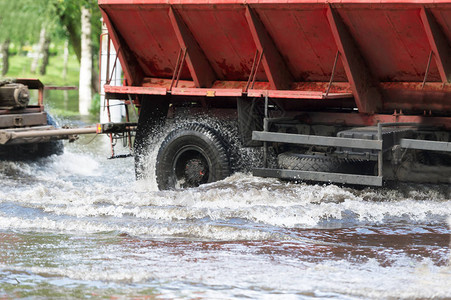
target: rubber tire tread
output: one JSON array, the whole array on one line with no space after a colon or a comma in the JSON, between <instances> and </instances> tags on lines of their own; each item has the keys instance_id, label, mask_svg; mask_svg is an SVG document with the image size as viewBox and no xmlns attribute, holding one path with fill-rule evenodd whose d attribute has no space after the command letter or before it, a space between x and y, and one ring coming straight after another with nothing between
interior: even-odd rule
<instances>
[{"instance_id":1,"label":"rubber tire tread","mask_svg":"<svg viewBox=\"0 0 451 300\"><path fill-rule=\"evenodd\" d=\"M325 156L305 155L300 155L292 153L283 153L278 156L278 163L280 168L284 169L295 170L299 170L321 172L337 172L341 169L342 161L338 159Z\"/></svg>"},{"instance_id":2,"label":"rubber tire tread","mask_svg":"<svg viewBox=\"0 0 451 300\"><path fill-rule=\"evenodd\" d=\"M207 155L211 162L211 168L209 171L209 178L207 183L218 181L230 176L231 172L226 143L222 140L219 134L214 130L205 125L196 123L184 124L170 132L164 140L161 145L157 155L155 170L157 184L160 190L171 190L176 189L176 180L174 172L172 168L174 160L178 150L183 146L194 145L201 148Z\"/></svg>"}]
</instances>

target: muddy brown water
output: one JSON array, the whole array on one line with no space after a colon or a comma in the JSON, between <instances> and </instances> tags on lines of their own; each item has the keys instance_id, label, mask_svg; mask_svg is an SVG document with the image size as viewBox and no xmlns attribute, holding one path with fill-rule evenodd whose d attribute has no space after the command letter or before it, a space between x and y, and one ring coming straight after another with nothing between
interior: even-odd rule
<instances>
[{"instance_id":1,"label":"muddy brown water","mask_svg":"<svg viewBox=\"0 0 451 300\"><path fill-rule=\"evenodd\" d=\"M31 162L0 162L0 299L26 298L30 299L45 298L224 299L287 299L336 298L340 299L451 298L450 233L448 221L451 215L451 188L447 186L406 184L382 189L356 189L331 185L296 183L254 177L248 174L236 174L220 182L182 191L157 191L154 179L135 182L132 158L108 161L108 144L105 139L86 136L76 143L66 145L64 155Z\"/></svg>"}]
</instances>

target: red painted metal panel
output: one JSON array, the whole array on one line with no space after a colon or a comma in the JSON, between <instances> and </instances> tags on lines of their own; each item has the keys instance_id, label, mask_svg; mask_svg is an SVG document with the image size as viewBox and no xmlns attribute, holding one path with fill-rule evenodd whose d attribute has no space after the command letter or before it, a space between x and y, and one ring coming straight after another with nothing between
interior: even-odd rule
<instances>
[{"instance_id":1,"label":"red painted metal panel","mask_svg":"<svg viewBox=\"0 0 451 300\"><path fill-rule=\"evenodd\" d=\"M413 7L398 6L394 8L381 9L367 8L344 8L339 10L343 20L357 43L369 66L373 74L381 81L422 81L426 70L430 49L428 41L420 16L421 6ZM431 69L428 78L433 81L441 81L436 69Z\"/></svg>"},{"instance_id":2,"label":"red painted metal panel","mask_svg":"<svg viewBox=\"0 0 451 300\"><path fill-rule=\"evenodd\" d=\"M106 85L104 86L106 94L107 93L124 94L136 94L157 95L166 95L167 93L167 89L165 88L149 87L143 87L121 86L114 86Z\"/></svg>"},{"instance_id":3,"label":"red painted metal panel","mask_svg":"<svg viewBox=\"0 0 451 300\"><path fill-rule=\"evenodd\" d=\"M350 93L330 93L326 96L325 92L313 91L291 91L269 90L262 90L252 89L248 91L248 97L263 97L267 96L271 98L276 98L297 99L314 100L335 99L352 98L354 94Z\"/></svg>"},{"instance_id":4,"label":"red painted metal panel","mask_svg":"<svg viewBox=\"0 0 451 300\"><path fill-rule=\"evenodd\" d=\"M243 93L241 89L228 89L202 88L173 88L172 93L172 95L180 95L195 96L218 97L222 96L223 97L241 97Z\"/></svg>"},{"instance_id":5,"label":"red painted metal panel","mask_svg":"<svg viewBox=\"0 0 451 300\"><path fill-rule=\"evenodd\" d=\"M369 70L365 60L357 47L353 38L342 21L340 16L336 10L329 7L327 11L327 17L336 43L349 81L356 100L356 104L360 112L367 113L376 113L382 106L382 95L371 71Z\"/></svg>"},{"instance_id":6,"label":"red painted metal panel","mask_svg":"<svg viewBox=\"0 0 451 300\"><path fill-rule=\"evenodd\" d=\"M317 124L325 124L335 125L340 124L344 126L374 126L380 123L417 123L426 126L432 126L440 127L446 130L451 130L451 118L449 117L416 116L400 115L399 114L387 115L377 114L371 115L355 113L319 112L306 112L302 115L297 116L306 123Z\"/></svg>"},{"instance_id":7,"label":"red painted metal panel","mask_svg":"<svg viewBox=\"0 0 451 300\"><path fill-rule=\"evenodd\" d=\"M271 88L275 89L288 90L293 80L292 76L272 39L269 35L265 27L259 18L253 10L247 5L245 14L255 44L259 52L263 54L262 61L266 75L269 80Z\"/></svg>"},{"instance_id":8,"label":"red painted metal panel","mask_svg":"<svg viewBox=\"0 0 451 300\"><path fill-rule=\"evenodd\" d=\"M296 81L327 81L330 79L337 48L330 29L326 16L326 7L322 6L308 7L303 6L299 7L293 7L289 9L263 6L256 9L261 19L285 60ZM334 77L336 81L347 81L343 66L339 64Z\"/></svg>"},{"instance_id":9,"label":"red painted metal panel","mask_svg":"<svg viewBox=\"0 0 451 300\"><path fill-rule=\"evenodd\" d=\"M435 60L442 82L446 83L451 82L451 48L443 33L434 17L428 9L423 8L420 13L424 28L430 44L431 50L434 55Z\"/></svg>"},{"instance_id":10,"label":"red painted metal panel","mask_svg":"<svg viewBox=\"0 0 451 300\"><path fill-rule=\"evenodd\" d=\"M105 10L101 10L102 15L105 23L108 28L108 30L117 53L118 58L122 66L125 76L127 84L133 85L140 83L142 75L142 70L136 63L135 58L131 52L128 46L129 44L125 42L120 32L118 32L116 25L111 21L110 16Z\"/></svg>"},{"instance_id":11,"label":"red painted metal panel","mask_svg":"<svg viewBox=\"0 0 451 300\"><path fill-rule=\"evenodd\" d=\"M205 7L193 6L184 6L182 12L184 21L189 28L210 62L219 80L240 80L244 81L248 79L251 69L256 48L247 24L244 14L245 7L232 5L222 9L215 9L209 6ZM263 71L260 71L257 76L257 80L266 81L266 77Z\"/></svg>"},{"instance_id":12,"label":"red painted metal panel","mask_svg":"<svg viewBox=\"0 0 451 300\"><path fill-rule=\"evenodd\" d=\"M446 62L451 44L451 0L286 0L282 1L270 0L99 0L99 4L111 21L108 27L114 28L121 40L113 36L115 44L125 44L138 66L129 66L134 60L125 60L125 69L130 77L136 76L132 69L141 69L143 80L134 80L132 84L169 89L180 48L180 44L168 13L171 7L178 13L216 76L211 88L240 89L244 92L249 78L260 39L254 39L246 14L247 4L254 11L285 65L294 82L287 86L279 85L273 95L291 95L280 91L281 89L295 91L292 95L323 94L327 89L337 51L346 52L337 40L340 35L335 34L327 16L328 7L332 7L342 21L344 30L348 32L355 49L372 76L371 86L379 87L383 100L380 106L378 97L370 94L365 100L356 89L358 79L364 87L369 81L350 69L355 68L349 59L339 59L330 93L349 93L351 87L360 111L369 113L388 112L401 109L415 113L432 110L442 113L451 112L451 94L449 83L442 85L445 77L449 77L449 66ZM255 83L249 85L249 90L274 90L264 71L263 63L258 70ZM182 69L178 88L195 88L193 77L186 65ZM426 83L422 86L432 49L437 54L429 66ZM426 26L421 12L425 9L431 13ZM433 45L441 39L442 46ZM267 74L275 74L273 70ZM355 78L349 78L353 73Z\"/></svg>"},{"instance_id":13,"label":"red painted metal panel","mask_svg":"<svg viewBox=\"0 0 451 300\"><path fill-rule=\"evenodd\" d=\"M178 53L180 47L170 21L168 14L169 8L166 6L153 7L145 6L128 6L114 7L106 6L105 9L108 13L112 22L125 41L130 47L137 60L147 77L168 78L172 77L176 63ZM191 79L189 71L186 67L182 70L181 79Z\"/></svg>"},{"instance_id":14,"label":"red painted metal panel","mask_svg":"<svg viewBox=\"0 0 451 300\"><path fill-rule=\"evenodd\" d=\"M273 4L275 3L284 5L289 4L340 4L377 4L375 5L385 4L449 4L449 0L285 0L281 1L273 0L98 0L99 5L110 4L150 4L155 5L159 4L168 5L180 4L191 5L198 4L196 5L215 4L217 5L222 4Z\"/></svg>"},{"instance_id":15,"label":"red painted metal panel","mask_svg":"<svg viewBox=\"0 0 451 300\"><path fill-rule=\"evenodd\" d=\"M177 12L171 7L169 10L169 17L179 43L181 49L187 52L187 56L186 60L192 77L196 87L202 88L203 87L210 87L216 79L216 76L213 71L202 50L193 36L190 30L186 25Z\"/></svg>"}]
</instances>

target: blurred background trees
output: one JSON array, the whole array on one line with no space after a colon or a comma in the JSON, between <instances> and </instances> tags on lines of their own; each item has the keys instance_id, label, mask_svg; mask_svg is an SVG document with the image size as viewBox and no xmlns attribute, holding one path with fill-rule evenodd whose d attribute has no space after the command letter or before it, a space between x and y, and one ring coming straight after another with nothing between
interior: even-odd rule
<instances>
[{"instance_id":1,"label":"blurred background trees","mask_svg":"<svg viewBox=\"0 0 451 300\"><path fill-rule=\"evenodd\" d=\"M94 93L98 93L98 64L99 38L101 31L101 15L97 5L97 0L0 0L0 48L2 77L30 77L43 78L44 84L61 85L78 85L80 104L85 103L80 109L82 114L88 114L87 109ZM59 59L54 64L59 66L59 76L47 76L50 58L54 56ZM23 65L25 61L29 65L26 69L12 70L11 57L17 57L13 63ZM72 57L78 64L79 74L72 74L69 67ZM77 82L73 79L78 78Z\"/></svg>"}]
</instances>

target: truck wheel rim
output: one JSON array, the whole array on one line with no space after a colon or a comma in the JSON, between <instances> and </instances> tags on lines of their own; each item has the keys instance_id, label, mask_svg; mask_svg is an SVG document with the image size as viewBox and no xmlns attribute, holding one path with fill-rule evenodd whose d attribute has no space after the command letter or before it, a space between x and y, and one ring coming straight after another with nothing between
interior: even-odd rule
<instances>
[{"instance_id":1,"label":"truck wheel rim","mask_svg":"<svg viewBox=\"0 0 451 300\"><path fill-rule=\"evenodd\" d=\"M176 155L173 164L173 171L176 179L176 183L180 188L195 187L208 182L210 173L211 163L206 154L201 148L194 146L187 146L179 150Z\"/></svg>"}]
</instances>

